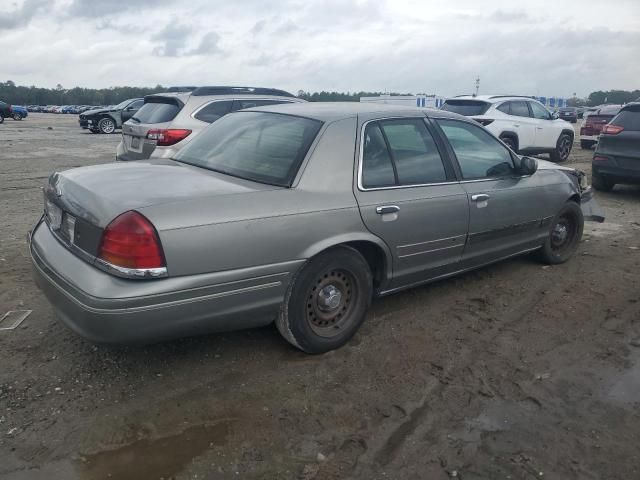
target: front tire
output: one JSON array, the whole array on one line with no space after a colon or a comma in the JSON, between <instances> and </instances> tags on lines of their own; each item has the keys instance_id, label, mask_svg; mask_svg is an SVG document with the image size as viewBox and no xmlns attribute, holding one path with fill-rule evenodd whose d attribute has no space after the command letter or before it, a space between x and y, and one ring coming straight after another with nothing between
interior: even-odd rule
<instances>
[{"instance_id":1,"label":"front tire","mask_svg":"<svg viewBox=\"0 0 640 480\"><path fill-rule=\"evenodd\" d=\"M116 126L115 122L112 118L108 117L104 117L106 118L103 118L99 121L97 126L100 133L106 134L110 134L114 132L116 128Z\"/></svg>"},{"instance_id":2,"label":"front tire","mask_svg":"<svg viewBox=\"0 0 640 480\"><path fill-rule=\"evenodd\" d=\"M550 153L550 160L557 163L566 161L568 158L572 148L573 140L569 134L564 133L558 138L555 150Z\"/></svg>"},{"instance_id":3,"label":"front tire","mask_svg":"<svg viewBox=\"0 0 640 480\"><path fill-rule=\"evenodd\" d=\"M311 259L292 280L275 325L283 337L294 346L307 353L314 354L323 353L343 346L355 333L363 322L371 302L373 291L373 283L371 271L366 261L358 251L348 247L338 247L322 253Z\"/></svg>"},{"instance_id":4,"label":"front tire","mask_svg":"<svg viewBox=\"0 0 640 480\"><path fill-rule=\"evenodd\" d=\"M547 264L560 264L565 262L570 259L577 249L583 232L584 224L584 220L581 208L576 202L568 201L554 218L551 224L548 236L543 247L539 250L538 255L541 261Z\"/></svg>"},{"instance_id":5,"label":"front tire","mask_svg":"<svg viewBox=\"0 0 640 480\"><path fill-rule=\"evenodd\" d=\"M1 113L0 115L0 123L1 125L4 121L4 117Z\"/></svg>"},{"instance_id":6,"label":"front tire","mask_svg":"<svg viewBox=\"0 0 640 480\"><path fill-rule=\"evenodd\" d=\"M15 121L21 121L23 117L22 116L19 112L14 112L12 116Z\"/></svg>"}]
</instances>

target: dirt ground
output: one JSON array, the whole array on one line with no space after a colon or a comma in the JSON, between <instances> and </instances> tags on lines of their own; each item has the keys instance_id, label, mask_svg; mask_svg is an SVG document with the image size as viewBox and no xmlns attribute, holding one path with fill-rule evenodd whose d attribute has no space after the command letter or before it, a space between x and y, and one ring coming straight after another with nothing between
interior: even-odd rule
<instances>
[{"instance_id":1,"label":"dirt ground","mask_svg":"<svg viewBox=\"0 0 640 480\"><path fill-rule=\"evenodd\" d=\"M588 224L578 254L563 266L543 267L528 256L512 260L455 278L375 301L362 329L346 347L322 356L307 356L292 348L271 328L188 339L146 347L118 349L95 346L74 335L55 320L50 306L32 282L25 234L42 212L42 186L51 171L111 161L120 135L94 135L78 128L76 115L33 114L21 122L8 120L0 126L0 316L10 309L34 310L17 330L0 331L0 478L5 479L325 479L638 479L640 474L640 188L624 187L596 196L608 219L604 224ZM589 172L591 154L576 147L567 163Z\"/></svg>"}]
</instances>

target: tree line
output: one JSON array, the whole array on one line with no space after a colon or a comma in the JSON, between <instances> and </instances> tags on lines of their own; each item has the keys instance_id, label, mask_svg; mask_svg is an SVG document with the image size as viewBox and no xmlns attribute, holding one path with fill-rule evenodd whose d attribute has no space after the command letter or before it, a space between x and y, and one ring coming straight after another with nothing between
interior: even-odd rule
<instances>
[{"instance_id":1,"label":"tree line","mask_svg":"<svg viewBox=\"0 0 640 480\"><path fill-rule=\"evenodd\" d=\"M141 97L154 93L166 92L169 88L159 85L152 87L115 87L95 89L76 87L68 89L59 84L54 88L42 88L34 86L18 86L12 81L0 82L0 100L13 104L24 105L108 105L117 104L127 99ZM585 98L570 98L569 104L579 106L593 106L605 103L620 104L640 99L640 90L636 89L632 91L619 90L599 91L592 92ZM321 101L349 101L358 102L360 97L381 95L383 92L339 92L333 91L309 92L298 90L297 96L308 101L316 102ZM409 95L409 93L391 93L391 95Z\"/></svg>"}]
</instances>

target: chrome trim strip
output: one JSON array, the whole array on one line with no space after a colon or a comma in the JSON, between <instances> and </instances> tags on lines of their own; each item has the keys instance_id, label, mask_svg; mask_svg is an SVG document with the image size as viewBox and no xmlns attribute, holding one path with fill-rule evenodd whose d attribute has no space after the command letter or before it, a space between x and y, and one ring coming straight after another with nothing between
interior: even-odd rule
<instances>
[{"instance_id":1,"label":"chrome trim strip","mask_svg":"<svg viewBox=\"0 0 640 480\"><path fill-rule=\"evenodd\" d=\"M168 276L167 267L151 268L144 268L140 269L121 267L107 262L100 258L95 258L94 265L99 268L107 272L124 278L134 279L143 278L163 278Z\"/></svg>"},{"instance_id":2,"label":"chrome trim strip","mask_svg":"<svg viewBox=\"0 0 640 480\"><path fill-rule=\"evenodd\" d=\"M387 120L402 119L422 119L423 121L428 117L424 116L422 117L408 116L406 117L398 116L386 117L376 119L372 119L364 122L359 132L360 136L358 160L357 184L358 190L365 192L370 191L390 190L433 186L450 185L459 183L456 179L456 181L439 182L422 184L400 185L381 187L375 187L367 188L363 186L362 181L363 156L364 146L364 131L369 123Z\"/></svg>"},{"instance_id":3,"label":"chrome trim strip","mask_svg":"<svg viewBox=\"0 0 640 480\"><path fill-rule=\"evenodd\" d=\"M521 251L481 264L462 269L435 277L387 290L382 290L377 293L378 296L385 296L400 291L436 281L442 279L457 275L458 274L473 270L517 256L533 251L538 250L542 246L536 246L536 247L525 249Z\"/></svg>"},{"instance_id":4,"label":"chrome trim strip","mask_svg":"<svg viewBox=\"0 0 640 480\"><path fill-rule=\"evenodd\" d=\"M438 248L413 253L402 255L398 255L398 258L405 258L434 252L448 249L455 248L464 247L464 242L459 244L454 245Z\"/></svg>"},{"instance_id":5,"label":"chrome trim strip","mask_svg":"<svg viewBox=\"0 0 640 480\"><path fill-rule=\"evenodd\" d=\"M413 247L412 246L424 245L432 243L445 241L448 240L452 240L466 237L466 235L456 235L458 236L447 237L440 239L433 240L429 241L421 242L410 244L401 245L397 248Z\"/></svg>"}]
</instances>

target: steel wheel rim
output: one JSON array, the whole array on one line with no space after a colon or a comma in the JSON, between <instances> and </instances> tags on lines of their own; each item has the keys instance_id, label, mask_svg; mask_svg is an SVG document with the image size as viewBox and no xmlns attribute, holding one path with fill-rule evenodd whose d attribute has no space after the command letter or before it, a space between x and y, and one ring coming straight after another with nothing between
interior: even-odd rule
<instances>
[{"instance_id":1,"label":"steel wheel rim","mask_svg":"<svg viewBox=\"0 0 640 480\"><path fill-rule=\"evenodd\" d=\"M552 251L557 254L562 254L573 245L577 229L576 223L572 217L568 215L562 215L554 225L550 233L551 247Z\"/></svg>"},{"instance_id":2,"label":"steel wheel rim","mask_svg":"<svg viewBox=\"0 0 640 480\"><path fill-rule=\"evenodd\" d=\"M305 309L305 314L307 322L312 331L318 335L327 338L335 337L341 333L346 325L350 323L352 314L355 308L357 293L355 278L350 272L340 269L331 269L317 276L311 287L307 290Z\"/></svg>"},{"instance_id":3,"label":"steel wheel rim","mask_svg":"<svg viewBox=\"0 0 640 480\"><path fill-rule=\"evenodd\" d=\"M102 129L104 133L111 133L114 131L115 127L114 122L110 120L105 120L107 121L103 121L103 125Z\"/></svg>"}]
</instances>

